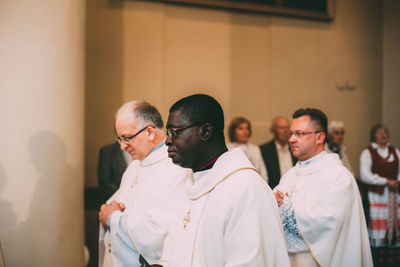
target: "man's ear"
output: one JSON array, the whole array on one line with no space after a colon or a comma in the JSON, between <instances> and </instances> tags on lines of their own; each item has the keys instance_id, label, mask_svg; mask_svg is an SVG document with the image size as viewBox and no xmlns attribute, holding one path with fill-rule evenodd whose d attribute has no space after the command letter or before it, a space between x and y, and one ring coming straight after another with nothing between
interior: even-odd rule
<instances>
[{"instance_id":1,"label":"man's ear","mask_svg":"<svg viewBox=\"0 0 400 267\"><path fill-rule=\"evenodd\" d=\"M202 141L207 141L211 139L213 131L213 126L211 124L207 123L201 127L201 130L200 137Z\"/></svg>"},{"instance_id":2,"label":"man's ear","mask_svg":"<svg viewBox=\"0 0 400 267\"><path fill-rule=\"evenodd\" d=\"M324 140L326 139L326 135L325 132L320 132L318 135L317 139L317 143L320 144L324 144Z\"/></svg>"},{"instance_id":3,"label":"man's ear","mask_svg":"<svg viewBox=\"0 0 400 267\"><path fill-rule=\"evenodd\" d=\"M150 126L150 128L149 126L146 130L148 134L148 138L151 142L152 141L155 139L156 135L156 130L155 128Z\"/></svg>"}]
</instances>

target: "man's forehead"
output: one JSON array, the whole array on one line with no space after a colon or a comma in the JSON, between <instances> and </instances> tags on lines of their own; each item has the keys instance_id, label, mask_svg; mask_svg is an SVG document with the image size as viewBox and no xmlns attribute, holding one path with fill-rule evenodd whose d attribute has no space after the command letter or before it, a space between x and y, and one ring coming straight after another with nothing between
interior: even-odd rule
<instances>
[{"instance_id":1,"label":"man's forehead","mask_svg":"<svg viewBox=\"0 0 400 267\"><path fill-rule=\"evenodd\" d=\"M278 127L285 126L287 126L289 123L288 119L284 117L277 117L273 120L272 124Z\"/></svg>"},{"instance_id":2,"label":"man's forehead","mask_svg":"<svg viewBox=\"0 0 400 267\"><path fill-rule=\"evenodd\" d=\"M125 131L128 130L128 129L133 131L137 129L138 123L138 121L132 116L118 116L115 121L115 126L116 130L118 128Z\"/></svg>"},{"instance_id":3,"label":"man's forehead","mask_svg":"<svg viewBox=\"0 0 400 267\"><path fill-rule=\"evenodd\" d=\"M179 127L187 124L191 122L189 120L182 110L176 110L169 113L167 124L167 127Z\"/></svg>"},{"instance_id":4,"label":"man's forehead","mask_svg":"<svg viewBox=\"0 0 400 267\"><path fill-rule=\"evenodd\" d=\"M294 128L298 129L296 128L302 129L300 128L305 128L313 126L312 123L310 116L306 115L305 115L298 118L293 119L293 120L291 124L291 129Z\"/></svg>"},{"instance_id":5,"label":"man's forehead","mask_svg":"<svg viewBox=\"0 0 400 267\"><path fill-rule=\"evenodd\" d=\"M344 131L344 127L336 127L332 129L334 130L332 131L336 132L340 131Z\"/></svg>"}]
</instances>

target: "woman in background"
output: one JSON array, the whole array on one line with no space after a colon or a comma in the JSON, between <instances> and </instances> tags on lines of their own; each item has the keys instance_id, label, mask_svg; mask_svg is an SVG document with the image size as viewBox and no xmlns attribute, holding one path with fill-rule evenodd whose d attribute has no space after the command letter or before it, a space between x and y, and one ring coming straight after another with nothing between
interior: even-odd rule
<instances>
[{"instance_id":1,"label":"woman in background","mask_svg":"<svg viewBox=\"0 0 400 267\"><path fill-rule=\"evenodd\" d=\"M230 142L227 145L229 149L235 148L236 147L240 147L246 155L250 161L259 172L263 179L268 183L268 177L265 165L259 147L256 145L248 142L252 134L250 121L242 117L238 117L233 119L229 126L229 130L228 134Z\"/></svg>"}]
</instances>

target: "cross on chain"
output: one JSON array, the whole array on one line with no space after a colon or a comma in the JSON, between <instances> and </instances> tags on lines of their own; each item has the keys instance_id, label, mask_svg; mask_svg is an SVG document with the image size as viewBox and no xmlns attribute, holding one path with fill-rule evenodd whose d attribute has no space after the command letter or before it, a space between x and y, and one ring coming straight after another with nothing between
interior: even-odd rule
<instances>
[{"instance_id":1,"label":"cross on chain","mask_svg":"<svg viewBox=\"0 0 400 267\"><path fill-rule=\"evenodd\" d=\"M187 213L183 219L184 226L183 224L184 230L186 227L188 223L189 225L190 219L190 211L191 213L190 208L187 212Z\"/></svg>"}]
</instances>

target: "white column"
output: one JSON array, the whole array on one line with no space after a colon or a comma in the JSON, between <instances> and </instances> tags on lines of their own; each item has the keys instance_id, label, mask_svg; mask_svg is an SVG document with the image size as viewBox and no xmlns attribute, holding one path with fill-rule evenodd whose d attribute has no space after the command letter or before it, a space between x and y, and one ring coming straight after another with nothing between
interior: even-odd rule
<instances>
[{"instance_id":1,"label":"white column","mask_svg":"<svg viewBox=\"0 0 400 267\"><path fill-rule=\"evenodd\" d=\"M21 266L60 267L83 266L83 247L84 243L83 224L83 183L84 101L84 36L85 0L43 0L39 1L23 0L1 0L0 5L0 212L0 239L6 266Z\"/></svg>"}]
</instances>

